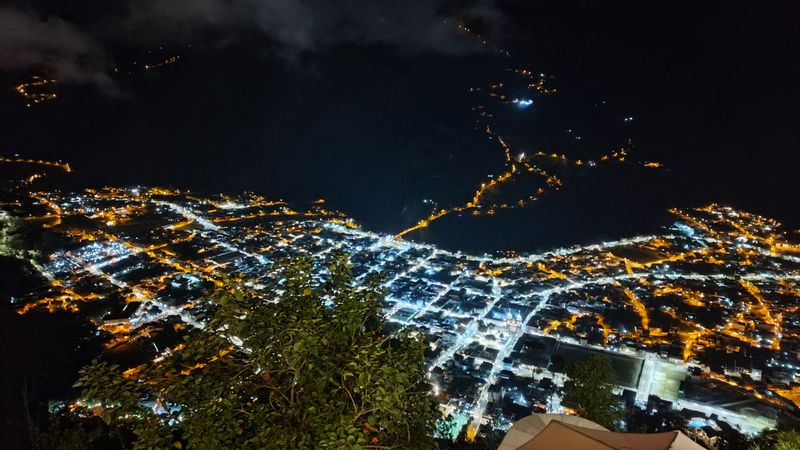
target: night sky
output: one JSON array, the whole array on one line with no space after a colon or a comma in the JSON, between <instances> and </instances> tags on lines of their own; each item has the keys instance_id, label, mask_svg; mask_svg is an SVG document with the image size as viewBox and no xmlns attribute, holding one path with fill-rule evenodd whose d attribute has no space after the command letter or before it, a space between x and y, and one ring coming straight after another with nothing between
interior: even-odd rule
<instances>
[{"instance_id":1,"label":"night sky","mask_svg":"<svg viewBox=\"0 0 800 450\"><path fill-rule=\"evenodd\" d=\"M506 211L490 218L448 217L413 238L473 252L508 250L526 251L641 233L665 224L665 209L719 202L778 218L794 229L800 226L800 212L796 207L800 109L797 5L758 2L512 1L358 1L156 0L121 2L91 2L10 1L0 11L0 119L0 154L68 160L76 171L66 181L70 188L104 185L164 185L210 192L247 190L300 203L321 197L374 231L397 232L431 211L424 198L446 207L461 203L488 174L501 170L498 146L475 128L468 87L487 85L504 76L506 68L526 67L551 75L559 93L525 111L506 112L496 120L521 151L553 151L587 158L632 140L631 160L664 162L668 170L649 172L630 167L571 173L564 188L526 209ZM58 100L27 109L12 88L37 73L58 79ZM463 20L513 56L503 57L454 31L453 24ZM146 72L139 67L179 54L179 63ZM579 145L564 132L578 129L584 139Z\"/></svg>"}]
</instances>

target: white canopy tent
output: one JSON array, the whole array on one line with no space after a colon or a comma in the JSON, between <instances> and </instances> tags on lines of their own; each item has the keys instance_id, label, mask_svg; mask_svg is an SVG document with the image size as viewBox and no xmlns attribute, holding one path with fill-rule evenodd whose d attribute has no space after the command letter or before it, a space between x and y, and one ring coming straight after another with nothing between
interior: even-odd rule
<instances>
[{"instance_id":1,"label":"white canopy tent","mask_svg":"<svg viewBox=\"0 0 800 450\"><path fill-rule=\"evenodd\" d=\"M512 426L503 440L498 450L550 450L554 449L587 450L702 450L704 448L679 431L646 434L642 433L621 433L613 432L591 421L575 416L556 414L535 414L522 419Z\"/></svg>"}]
</instances>

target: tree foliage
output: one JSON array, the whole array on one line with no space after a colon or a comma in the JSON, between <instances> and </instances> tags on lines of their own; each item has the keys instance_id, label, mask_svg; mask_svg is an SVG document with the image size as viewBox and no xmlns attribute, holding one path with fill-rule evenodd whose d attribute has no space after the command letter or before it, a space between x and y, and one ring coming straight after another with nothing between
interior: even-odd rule
<instances>
[{"instance_id":1,"label":"tree foliage","mask_svg":"<svg viewBox=\"0 0 800 450\"><path fill-rule=\"evenodd\" d=\"M472 425L472 417L467 424L464 424L458 433L454 438L448 437L440 437L437 441L439 450L496 450L499 446L505 436L506 432L498 427L495 422L480 427L480 431L476 434L469 432ZM439 430L437 430L437 435L442 436L447 436L451 426L452 415L439 422Z\"/></svg>"},{"instance_id":2,"label":"tree foliage","mask_svg":"<svg viewBox=\"0 0 800 450\"><path fill-rule=\"evenodd\" d=\"M755 439L756 443L751 446L749 450L800 450L800 432L793 430L767 430Z\"/></svg>"},{"instance_id":3,"label":"tree foliage","mask_svg":"<svg viewBox=\"0 0 800 450\"><path fill-rule=\"evenodd\" d=\"M0 256L6 256L20 259L33 261L40 256L33 247L31 241L27 235L30 231L26 227L24 221L17 217L11 215L5 211L0 210Z\"/></svg>"},{"instance_id":4,"label":"tree foliage","mask_svg":"<svg viewBox=\"0 0 800 450\"><path fill-rule=\"evenodd\" d=\"M36 426L31 432L30 447L34 450L86 450L90 443L96 447L102 445L102 438L107 437L101 424L97 424L90 421L80 421L73 417L59 414L49 416L48 422L41 427Z\"/></svg>"},{"instance_id":5,"label":"tree foliage","mask_svg":"<svg viewBox=\"0 0 800 450\"><path fill-rule=\"evenodd\" d=\"M595 422L611 430L619 429L619 423L623 414L623 410L620 405L620 399L614 392L614 373L610 360L606 357L598 355L573 365L567 369L567 375L569 379L565 382L563 391L565 403L574 407L578 415Z\"/></svg>"},{"instance_id":6,"label":"tree foliage","mask_svg":"<svg viewBox=\"0 0 800 450\"><path fill-rule=\"evenodd\" d=\"M384 334L379 309L382 294L378 277L369 277L360 285L354 283L346 255L336 253L327 268L327 282L316 283L311 259L301 258L276 264L277 283L269 298L246 287L242 280L230 280L209 294L217 308L204 330L189 334L181 351L162 361L123 376L119 368L98 361L82 370L78 385L84 387L85 404L110 423L134 430L137 448L166 448L177 446L204 449L232 448L297 449L348 449L434 448L433 435L438 413L426 382L421 342L407 335L391 336ZM156 401L156 408L144 408L142 400Z\"/></svg>"}]
</instances>

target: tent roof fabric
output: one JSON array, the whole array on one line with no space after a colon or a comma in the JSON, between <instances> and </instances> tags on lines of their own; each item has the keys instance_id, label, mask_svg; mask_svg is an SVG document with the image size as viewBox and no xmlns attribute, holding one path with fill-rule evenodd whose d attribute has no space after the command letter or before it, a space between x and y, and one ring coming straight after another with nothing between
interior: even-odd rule
<instances>
[{"instance_id":1,"label":"tent roof fabric","mask_svg":"<svg viewBox=\"0 0 800 450\"><path fill-rule=\"evenodd\" d=\"M538 450L561 449L588 450L702 450L703 448L679 431L647 434L637 433L614 433L586 419L575 420L574 416L556 415L534 415L528 417L547 416L534 419L524 418L511 428L501 444L498 450ZM522 422L522 427L516 427Z\"/></svg>"},{"instance_id":2,"label":"tent roof fabric","mask_svg":"<svg viewBox=\"0 0 800 450\"><path fill-rule=\"evenodd\" d=\"M593 422L574 415L558 414L534 414L519 420L509 429L498 450L515 450L530 440L547 426L552 421L558 421L564 423L576 425L586 428L608 431L607 429Z\"/></svg>"}]
</instances>

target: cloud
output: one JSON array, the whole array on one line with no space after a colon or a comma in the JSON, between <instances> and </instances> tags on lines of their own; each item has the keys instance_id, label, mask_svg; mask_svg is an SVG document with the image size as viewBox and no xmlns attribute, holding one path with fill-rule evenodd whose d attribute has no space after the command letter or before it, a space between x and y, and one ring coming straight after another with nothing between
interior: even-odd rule
<instances>
[{"instance_id":1,"label":"cloud","mask_svg":"<svg viewBox=\"0 0 800 450\"><path fill-rule=\"evenodd\" d=\"M106 60L103 50L92 37L73 25L58 18L41 19L33 14L14 9L0 8L0 69L7 71L42 71L59 80L83 83L94 83L110 87L111 80L107 73Z\"/></svg>"},{"instance_id":2,"label":"cloud","mask_svg":"<svg viewBox=\"0 0 800 450\"><path fill-rule=\"evenodd\" d=\"M55 17L8 7L0 7L0 70L41 72L65 82L93 83L114 89L105 49L117 44L182 44L197 36L213 36L224 42L248 39L254 35L266 37L281 54L289 57L319 51L341 44L382 44L392 46L401 51L430 51L448 54L461 54L475 51L476 47L457 33L453 26L454 20L444 24L444 19L464 18L477 19L486 24L497 26L504 20L492 0L127 0L106 13L84 15L92 17L80 25ZM78 8L76 17L82 17Z\"/></svg>"},{"instance_id":3,"label":"cloud","mask_svg":"<svg viewBox=\"0 0 800 450\"><path fill-rule=\"evenodd\" d=\"M427 50L450 54L471 52L475 48L456 33L451 23L445 25L444 0L187 0L140 0L132 3L131 13L126 22L126 29L130 32L162 37L179 35L188 36L205 31L213 31L225 37L234 37L241 34L261 33L277 43L285 53L314 52L338 44L354 43L369 44L388 44L402 50ZM502 22L502 16L491 0L472 0L459 14L479 18L490 25Z\"/></svg>"}]
</instances>

